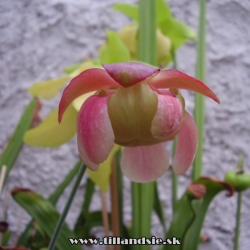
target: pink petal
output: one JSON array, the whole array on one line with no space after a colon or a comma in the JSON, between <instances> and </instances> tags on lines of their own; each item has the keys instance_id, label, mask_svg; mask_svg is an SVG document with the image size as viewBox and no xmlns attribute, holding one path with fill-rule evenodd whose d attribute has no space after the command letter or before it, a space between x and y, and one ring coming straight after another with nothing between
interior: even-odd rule
<instances>
[{"instance_id":1,"label":"pink petal","mask_svg":"<svg viewBox=\"0 0 250 250\"><path fill-rule=\"evenodd\" d=\"M107 106L108 96L100 97L97 95L93 95L86 100L81 109L78 116L77 126L78 142L78 146L82 159L86 161L86 157L91 162L95 164L99 164L106 160L114 144L114 135L108 113Z\"/></svg>"},{"instance_id":2,"label":"pink petal","mask_svg":"<svg viewBox=\"0 0 250 250\"><path fill-rule=\"evenodd\" d=\"M98 170L99 166L99 164L96 164L91 161L87 155L85 150L82 144L81 142L80 144L80 140L79 135L77 135L78 145L78 150L81 158L85 165L90 169L94 171Z\"/></svg>"},{"instance_id":3,"label":"pink petal","mask_svg":"<svg viewBox=\"0 0 250 250\"><path fill-rule=\"evenodd\" d=\"M154 181L158 178L162 176L169 167L169 157L167 152L162 143L150 146L130 147L124 147L122 154L121 161L121 167L123 174L129 178L133 182L145 183Z\"/></svg>"},{"instance_id":4,"label":"pink petal","mask_svg":"<svg viewBox=\"0 0 250 250\"><path fill-rule=\"evenodd\" d=\"M157 94L158 100L158 105L156 113L153 119L152 124L151 131L154 138L161 140L166 140L174 136L178 133L181 126L183 122L183 108L181 103L178 98L168 95Z\"/></svg>"},{"instance_id":5,"label":"pink petal","mask_svg":"<svg viewBox=\"0 0 250 250\"><path fill-rule=\"evenodd\" d=\"M60 102L59 107L58 121L60 122L65 111L72 101L78 97L86 93L97 90L111 87L116 88L119 86L108 74L105 70L96 68L92 68L82 72L81 74L71 80L70 84L65 88Z\"/></svg>"},{"instance_id":6,"label":"pink petal","mask_svg":"<svg viewBox=\"0 0 250 250\"><path fill-rule=\"evenodd\" d=\"M159 72L160 68L154 68L150 66L141 63L133 62L122 62L124 63L107 64L103 64L104 68L113 79L122 86L125 87L129 87L135 84L144 80L149 77L155 73Z\"/></svg>"},{"instance_id":7,"label":"pink petal","mask_svg":"<svg viewBox=\"0 0 250 250\"><path fill-rule=\"evenodd\" d=\"M173 162L173 169L174 173L178 175L181 174L185 173L191 165L194 159L197 147L198 141L198 133L196 125L193 119L190 115L190 114L186 112L186 118L183 125L177 138L177 145L175 154Z\"/></svg>"},{"instance_id":8,"label":"pink petal","mask_svg":"<svg viewBox=\"0 0 250 250\"><path fill-rule=\"evenodd\" d=\"M177 70L167 69L169 70L164 70L160 72L155 76L147 81L148 84L152 85L157 88L177 88L190 90L194 91L211 98L217 102L220 103L220 101L218 97L202 82Z\"/></svg>"}]
</instances>

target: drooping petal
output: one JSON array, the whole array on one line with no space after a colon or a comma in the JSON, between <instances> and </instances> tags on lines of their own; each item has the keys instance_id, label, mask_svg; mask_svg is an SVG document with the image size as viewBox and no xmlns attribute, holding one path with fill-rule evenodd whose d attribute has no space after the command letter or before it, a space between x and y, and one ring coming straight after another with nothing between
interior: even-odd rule
<instances>
[{"instance_id":1,"label":"drooping petal","mask_svg":"<svg viewBox=\"0 0 250 250\"><path fill-rule=\"evenodd\" d=\"M218 97L202 82L194 78L179 71L170 69L168 69L160 72L155 76L152 78L148 79L147 83L157 88L177 88L191 90L211 98L217 102L220 103L220 101Z\"/></svg>"},{"instance_id":2,"label":"drooping petal","mask_svg":"<svg viewBox=\"0 0 250 250\"><path fill-rule=\"evenodd\" d=\"M156 113L153 119L152 124L151 131L154 138L161 140L166 140L174 136L178 133L181 126L183 122L184 112L185 112L181 102L180 102L178 98L168 95L157 94L158 98L158 105Z\"/></svg>"},{"instance_id":3,"label":"drooping petal","mask_svg":"<svg viewBox=\"0 0 250 250\"><path fill-rule=\"evenodd\" d=\"M174 173L178 175L181 174L185 173L191 165L194 159L197 147L198 141L198 133L196 125L193 119L190 115L190 114L186 112L186 118L182 127L177 137L177 145L175 154L173 162L173 169Z\"/></svg>"},{"instance_id":4,"label":"drooping petal","mask_svg":"<svg viewBox=\"0 0 250 250\"><path fill-rule=\"evenodd\" d=\"M121 62L123 63L109 64L103 64L104 69L105 69L110 76L118 83L122 86L125 87L129 87L137 83L142 81L156 73L161 69L151 67L151 66L136 62Z\"/></svg>"},{"instance_id":5,"label":"drooping petal","mask_svg":"<svg viewBox=\"0 0 250 250\"><path fill-rule=\"evenodd\" d=\"M99 166L99 164L93 163L89 158L86 153L86 151L81 142L81 139L79 135L77 135L78 146L78 150L81 158L85 165L90 169L94 171L98 170Z\"/></svg>"},{"instance_id":6,"label":"drooping petal","mask_svg":"<svg viewBox=\"0 0 250 250\"><path fill-rule=\"evenodd\" d=\"M59 107L58 121L60 122L65 111L71 102L78 97L84 94L89 92L94 91L105 88L113 87L116 88L119 86L108 74L105 70L96 68L92 68L94 69L89 69L83 72L79 75L71 80L70 84L65 88L60 102Z\"/></svg>"},{"instance_id":7,"label":"drooping petal","mask_svg":"<svg viewBox=\"0 0 250 250\"><path fill-rule=\"evenodd\" d=\"M97 95L93 95L85 101L79 113L78 118L77 124L78 144L79 150L81 154L82 158L86 160L86 156L92 163L99 164L106 160L114 144L114 135L109 117L107 108L107 104L108 96L100 97Z\"/></svg>"},{"instance_id":8,"label":"drooping petal","mask_svg":"<svg viewBox=\"0 0 250 250\"><path fill-rule=\"evenodd\" d=\"M161 143L154 145L150 146L130 147L125 147L122 153L121 162L121 167L123 174L129 178L133 182L145 183L154 181L158 178L162 176L169 167L169 157L167 152L163 144Z\"/></svg>"}]
</instances>

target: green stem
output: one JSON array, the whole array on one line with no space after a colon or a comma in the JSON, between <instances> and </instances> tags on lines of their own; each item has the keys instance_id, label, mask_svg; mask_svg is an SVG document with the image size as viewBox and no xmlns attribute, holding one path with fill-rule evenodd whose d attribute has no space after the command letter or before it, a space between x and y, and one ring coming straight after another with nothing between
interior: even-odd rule
<instances>
[{"instance_id":1,"label":"green stem","mask_svg":"<svg viewBox=\"0 0 250 250\"><path fill-rule=\"evenodd\" d=\"M202 95L195 93L195 104L194 117L198 130L198 145L196 155L193 166L192 179L195 180L200 177L202 170L202 166L203 144L204 126L205 114L204 116L205 108L204 98ZM199 21L198 39L197 44L197 50L196 73L196 78L200 79L201 81L205 81L205 73L206 71L205 60L206 42L205 44L206 36L206 0L200 0Z\"/></svg>"},{"instance_id":2,"label":"green stem","mask_svg":"<svg viewBox=\"0 0 250 250\"><path fill-rule=\"evenodd\" d=\"M144 236L149 238L151 234L151 217L153 208L154 200L154 193L155 183L149 183L145 184L135 183L132 182L132 215L133 219L132 228L132 237L136 238ZM156 0L139 0L139 28L138 55L138 60L152 65L156 65L156 5ZM139 245L134 247L138 250L149 250L151 246L147 245Z\"/></svg>"},{"instance_id":3,"label":"green stem","mask_svg":"<svg viewBox=\"0 0 250 250\"><path fill-rule=\"evenodd\" d=\"M241 213L242 197L242 192L240 192L238 193L237 202L237 206L236 223L235 233L234 244L234 250L238 250L239 248L239 243L240 227Z\"/></svg>"},{"instance_id":4,"label":"green stem","mask_svg":"<svg viewBox=\"0 0 250 250\"><path fill-rule=\"evenodd\" d=\"M235 233L234 244L234 250L238 250L239 248L239 243L240 229L241 215L242 197L242 191L240 192L238 192L237 200L237 204L236 221ZM244 159L242 153L239 157L238 161L237 168L243 170L243 161Z\"/></svg>"},{"instance_id":5,"label":"green stem","mask_svg":"<svg viewBox=\"0 0 250 250\"><path fill-rule=\"evenodd\" d=\"M155 0L140 0L139 3L139 32L138 53L138 59L143 62L148 63L152 65L156 65L156 26L156 6Z\"/></svg>"},{"instance_id":6,"label":"green stem","mask_svg":"<svg viewBox=\"0 0 250 250\"><path fill-rule=\"evenodd\" d=\"M174 173L172 170L172 209L173 213L174 213L176 206L177 200L178 184L178 178ZM176 146L176 137L173 142L173 146L172 148L173 154L172 152L172 157L174 157Z\"/></svg>"},{"instance_id":7,"label":"green stem","mask_svg":"<svg viewBox=\"0 0 250 250\"><path fill-rule=\"evenodd\" d=\"M117 180L117 176L115 160L113 160L112 163L112 169L110 179L110 189L111 207L111 220L112 230L113 236L117 237L120 236L120 232L119 207L118 193ZM120 250L122 246L118 245L114 245L113 248L113 250Z\"/></svg>"},{"instance_id":8,"label":"green stem","mask_svg":"<svg viewBox=\"0 0 250 250\"><path fill-rule=\"evenodd\" d=\"M125 237L124 233L123 222L123 176L121 170L120 164L121 154L121 149L119 149L115 156L116 174L117 192L118 196L118 207L119 227L120 235L121 237ZM126 246L123 246L122 244L121 249L125 249Z\"/></svg>"},{"instance_id":9,"label":"green stem","mask_svg":"<svg viewBox=\"0 0 250 250\"><path fill-rule=\"evenodd\" d=\"M84 174L86 169L86 166L83 162L80 167L79 171L72 189L69 197L62 213L57 224L54 232L49 245L48 250L53 250L55 246L59 235L64 222L69 210L79 185Z\"/></svg>"},{"instance_id":10,"label":"green stem","mask_svg":"<svg viewBox=\"0 0 250 250\"><path fill-rule=\"evenodd\" d=\"M238 159L237 169L238 167L238 169L242 169L243 171L243 166L244 158L242 154L241 154Z\"/></svg>"},{"instance_id":11,"label":"green stem","mask_svg":"<svg viewBox=\"0 0 250 250\"><path fill-rule=\"evenodd\" d=\"M174 213L176 206L177 199L178 187L178 179L177 174L176 176L172 170L172 209L173 213ZM173 67L175 69L177 69L178 68L177 63L176 56L174 48L172 48ZM176 137L173 142L172 153L172 159L174 158L176 147Z\"/></svg>"},{"instance_id":12,"label":"green stem","mask_svg":"<svg viewBox=\"0 0 250 250\"><path fill-rule=\"evenodd\" d=\"M132 237L134 237L139 238L140 236L140 210L141 212L140 203L140 198L139 200L140 194L140 185L142 184L132 182L132 219L133 217L132 224Z\"/></svg>"}]
</instances>

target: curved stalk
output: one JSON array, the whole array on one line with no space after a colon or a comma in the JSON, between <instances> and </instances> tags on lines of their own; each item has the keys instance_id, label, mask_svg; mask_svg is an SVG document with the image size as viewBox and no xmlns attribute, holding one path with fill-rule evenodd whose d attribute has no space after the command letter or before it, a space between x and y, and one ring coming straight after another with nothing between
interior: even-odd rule
<instances>
[{"instance_id":1,"label":"curved stalk","mask_svg":"<svg viewBox=\"0 0 250 250\"><path fill-rule=\"evenodd\" d=\"M204 123L205 117L204 113L205 111L205 107L204 96L203 95L195 93L195 104L194 117L198 130L198 145L195 159L193 165L192 179L195 180L199 178L201 174L202 170L203 143L204 135ZM198 38L197 45L197 49L196 72L196 78L197 78L204 82L205 80L205 74L206 70L205 61L206 42L205 44L206 36L206 0L200 0L199 21Z\"/></svg>"},{"instance_id":2,"label":"curved stalk","mask_svg":"<svg viewBox=\"0 0 250 250\"><path fill-rule=\"evenodd\" d=\"M79 171L72 189L69 197L66 203L63 211L56 226L55 230L52 237L49 245L48 250L53 250L55 246L59 235L64 222L69 210L72 203L74 197L78 188L82 178L86 170L86 165L83 163L82 163L79 169Z\"/></svg>"}]
</instances>

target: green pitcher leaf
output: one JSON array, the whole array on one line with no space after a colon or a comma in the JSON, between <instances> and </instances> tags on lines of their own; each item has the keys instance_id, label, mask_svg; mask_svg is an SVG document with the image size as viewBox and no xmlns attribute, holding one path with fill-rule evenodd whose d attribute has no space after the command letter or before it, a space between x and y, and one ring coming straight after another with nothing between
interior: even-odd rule
<instances>
[{"instance_id":1,"label":"green pitcher leaf","mask_svg":"<svg viewBox=\"0 0 250 250\"><path fill-rule=\"evenodd\" d=\"M37 224L45 233L50 239L56 226L56 225L60 215L58 212L50 202L46 200L40 195L31 190L27 189L17 188L12 189L12 195L14 199L23 209L29 213L31 217L35 220ZM73 249L80 250L83 248L79 245L71 245L68 238L75 238L75 235L69 228L66 224L64 224L60 235L58 239L56 249L59 250L64 250Z\"/></svg>"},{"instance_id":2,"label":"green pitcher leaf","mask_svg":"<svg viewBox=\"0 0 250 250\"><path fill-rule=\"evenodd\" d=\"M84 211L83 214L85 219L84 224L81 225L81 227L78 227L77 234L78 237L83 238L90 238L92 237L91 233L91 229L97 226L103 226L102 212L101 211L97 211L91 212Z\"/></svg>"},{"instance_id":3,"label":"green pitcher leaf","mask_svg":"<svg viewBox=\"0 0 250 250\"><path fill-rule=\"evenodd\" d=\"M8 175L14 164L23 144L23 137L26 131L30 128L32 120L33 114L35 110L37 104L37 100L33 99L28 105L25 110L18 124L9 141L0 158L0 173L2 168L4 164L7 168L5 180L8 178Z\"/></svg>"},{"instance_id":4,"label":"green pitcher leaf","mask_svg":"<svg viewBox=\"0 0 250 250\"><path fill-rule=\"evenodd\" d=\"M138 21L138 6L134 4L118 3L113 6L113 9L122 13L126 15L132 19L136 21Z\"/></svg>"},{"instance_id":5,"label":"green pitcher leaf","mask_svg":"<svg viewBox=\"0 0 250 250\"><path fill-rule=\"evenodd\" d=\"M130 55L129 51L117 33L109 30L107 32L107 44L105 44L100 48L99 53L100 61L102 64L105 63L113 63L130 61Z\"/></svg>"},{"instance_id":6,"label":"green pitcher leaf","mask_svg":"<svg viewBox=\"0 0 250 250\"><path fill-rule=\"evenodd\" d=\"M199 183L205 186L206 188L206 193L203 199L201 200L197 200L193 201L192 205L195 212L195 218L192 224L188 230L185 236L185 237L182 250L197 250L199 245L201 229L209 206L214 197L220 192L224 190L228 191L227 195L228 197L233 195L234 191L233 187L228 183L215 178L205 177L201 177L194 183Z\"/></svg>"},{"instance_id":7,"label":"green pitcher leaf","mask_svg":"<svg viewBox=\"0 0 250 250\"><path fill-rule=\"evenodd\" d=\"M81 164L81 161L79 161L74 167L67 175L56 189L49 197L48 199L52 205L55 205L67 186L69 185L77 173ZM28 245L31 239L31 235L35 233L36 231L36 230L33 225L32 221L27 225L25 230L19 238L18 240L18 244L21 245ZM33 242L37 239L32 239L32 243ZM87 198L85 195L85 202Z\"/></svg>"},{"instance_id":8,"label":"green pitcher leaf","mask_svg":"<svg viewBox=\"0 0 250 250\"><path fill-rule=\"evenodd\" d=\"M225 190L229 190L227 196L231 196L234 192L233 187L229 184L225 182L218 179L207 177L202 177L189 186L187 190L182 197L176 204L176 208L173 215L173 219L171 223L170 228L166 235L166 238L176 237L180 239L181 245L164 245L163 250L197 250L200 240L200 234L204 219L209 205L212 200L220 191ZM191 186L195 186L198 187L191 194L190 189Z\"/></svg>"},{"instance_id":9,"label":"green pitcher leaf","mask_svg":"<svg viewBox=\"0 0 250 250\"><path fill-rule=\"evenodd\" d=\"M33 221L30 221L27 225L24 231L20 236L18 240L18 244L21 245L26 245L26 246L30 245L31 237L32 235L36 233L36 230L33 225Z\"/></svg>"},{"instance_id":10,"label":"green pitcher leaf","mask_svg":"<svg viewBox=\"0 0 250 250\"><path fill-rule=\"evenodd\" d=\"M46 99L50 99L57 95L57 94L65 84L67 82L72 78L69 76L64 76L56 79L51 79L47 81L39 82L36 83L28 89L28 92L34 96Z\"/></svg>"},{"instance_id":11,"label":"green pitcher leaf","mask_svg":"<svg viewBox=\"0 0 250 250\"><path fill-rule=\"evenodd\" d=\"M31 146L42 147L56 147L61 145L69 141L76 133L76 121L78 113L71 104L66 111L62 121L59 125L58 120L58 109L53 110L48 116L41 124L36 127L31 129L25 133L24 140L25 143Z\"/></svg>"},{"instance_id":12,"label":"green pitcher leaf","mask_svg":"<svg viewBox=\"0 0 250 250\"><path fill-rule=\"evenodd\" d=\"M176 202L176 206L170 227L166 235L166 238L176 237L180 240L182 244L180 245L164 245L163 250L182 250L183 242L182 242L188 229L193 221L195 216L193 208L191 204L191 200L190 197L187 192L185 192L181 199Z\"/></svg>"}]
</instances>

